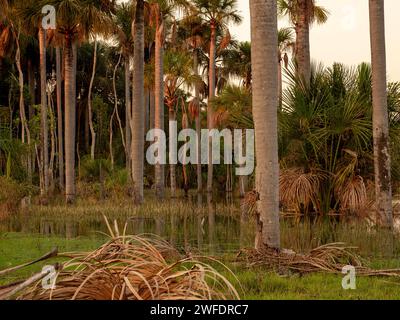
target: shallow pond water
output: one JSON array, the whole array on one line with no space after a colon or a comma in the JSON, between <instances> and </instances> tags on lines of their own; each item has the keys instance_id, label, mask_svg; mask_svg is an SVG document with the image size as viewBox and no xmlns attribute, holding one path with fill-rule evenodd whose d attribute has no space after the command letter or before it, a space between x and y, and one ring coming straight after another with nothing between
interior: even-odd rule
<instances>
[{"instance_id":1,"label":"shallow pond water","mask_svg":"<svg viewBox=\"0 0 400 320\"><path fill-rule=\"evenodd\" d=\"M239 201L231 199L213 202L206 199L177 199L160 203L156 201L149 201L141 207L132 207L126 204L117 204L106 201L98 203L90 203L82 202L72 207L67 207L63 205L42 207L34 206L24 212L12 215L0 221L0 233L15 232L28 235L39 235L47 237L59 237L67 239L86 238L105 238L109 232L103 216L107 217L113 229L115 220L121 235L126 223L126 234L153 234L161 237L182 251L200 252L210 254L216 254L237 252L240 248L253 246L255 235L255 224L252 217L247 216L243 211ZM281 219L281 231L282 247L290 248L303 253L326 243L341 242L357 247L368 255L379 254L400 256L400 242L398 236L379 231L370 225L358 220L334 217L318 218L308 218L290 217Z\"/></svg>"}]
</instances>

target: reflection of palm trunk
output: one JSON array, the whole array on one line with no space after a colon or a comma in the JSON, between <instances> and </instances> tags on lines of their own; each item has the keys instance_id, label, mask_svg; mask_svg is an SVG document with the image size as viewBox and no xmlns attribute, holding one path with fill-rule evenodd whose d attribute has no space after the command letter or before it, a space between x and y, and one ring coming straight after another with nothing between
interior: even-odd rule
<instances>
[{"instance_id":1,"label":"reflection of palm trunk","mask_svg":"<svg viewBox=\"0 0 400 320\"><path fill-rule=\"evenodd\" d=\"M170 165L170 181L171 193L171 197L175 197L176 195L176 165L172 163ZM176 121L176 117L175 110L171 109L169 111L169 123L174 122Z\"/></svg>"}]
</instances>

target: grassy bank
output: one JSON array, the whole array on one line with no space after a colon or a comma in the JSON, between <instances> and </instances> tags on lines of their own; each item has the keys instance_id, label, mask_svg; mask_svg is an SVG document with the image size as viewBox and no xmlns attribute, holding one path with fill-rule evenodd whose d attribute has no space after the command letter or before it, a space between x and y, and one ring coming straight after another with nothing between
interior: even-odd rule
<instances>
[{"instance_id":1,"label":"grassy bank","mask_svg":"<svg viewBox=\"0 0 400 320\"><path fill-rule=\"evenodd\" d=\"M247 269L243 264L236 263L234 254L225 254L217 256L234 272L240 282L240 286L229 273L219 268L238 288L242 287L241 295L242 299L400 299L400 282L392 279L380 278L367 278L361 277L357 278L357 290L344 291L341 285L342 277L338 275L321 274L301 275L296 274L288 275L280 275L274 272L270 272L262 268ZM14 233L7 233L0 236L0 269L8 268L36 258L51 250L56 245L60 251L87 251L95 249L104 242L105 236L97 235L90 237L81 237L70 240L64 238ZM38 271L46 263L41 263L9 276L0 279L0 284L10 283ZM400 268L400 262L395 259L376 259L371 261L372 266L383 268Z\"/></svg>"}]
</instances>

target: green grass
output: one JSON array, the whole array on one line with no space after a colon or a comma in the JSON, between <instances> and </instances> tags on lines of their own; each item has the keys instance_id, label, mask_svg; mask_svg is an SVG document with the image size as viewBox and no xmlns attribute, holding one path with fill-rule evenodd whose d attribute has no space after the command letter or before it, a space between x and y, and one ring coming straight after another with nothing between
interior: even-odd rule
<instances>
[{"instance_id":1,"label":"green grass","mask_svg":"<svg viewBox=\"0 0 400 320\"><path fill-rule=\"evenodd\" d=\"M357 290L343 290L341 285L342 277L339 275L321 274L281 276L261 268L248 269L243 265L232 262L235 257L231 254L218 256L234 273L239 280L243 289L240 296L244 299L363 299L400 299L400 282L392 279L382 278L369 278L361 277L357 278ZM14 266L37 258L57 246L60 252L71 251L87 251L95 249L105 241L104 237L95 234L91 237L81 237L69 240L63 238L15 233L5 233L0 236L0 270ZM42 266L50 263L48 261L31 267L0 279L0 285L20 279L40 270ZM378 259L371 262L374 267L399 267L399 261L392 259ZM232 275L220 268L226 277L232 281L238 289L240 288Z\"/></svg>"}]
</instances>

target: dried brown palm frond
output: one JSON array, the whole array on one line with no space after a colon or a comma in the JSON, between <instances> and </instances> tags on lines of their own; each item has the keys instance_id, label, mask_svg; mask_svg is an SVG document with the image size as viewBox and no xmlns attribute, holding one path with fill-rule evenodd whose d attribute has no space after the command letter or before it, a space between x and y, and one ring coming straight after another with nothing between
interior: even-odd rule
<instances>
[{"instance_id":1,"label":"dried brown palm frond","mask_svg":"<svg viewBox=\"0 0 400 320\"><path fill-rule=\"evenodd\" d=\"M247 212L246 212L248 216L252 216L256 214L257 210L256 206L257 202L259 199L259 193L255 190L253 190L246 193L244 198L241 203L242 208L246 208Z\"/></svg>"},{"instance_id":2,"label":"dried brown palm frond","mask_svg":"<svg viewBox=\"0 0 400 320\"><path fill-rule=\"evenodd\" d=\"M320 186L323 180L327 179L327 174L321 171L311 171L305 174L304 169L296 168L294 169L289 169L282 171L279 179L280 187L280 202L286 207L294 210L299 213L301 213L303 209L306 213L313 207L318 209L318 195L320 191Z\"/></svg>"},{"instance_id":3,"label":"dried brown palm frond","mask_svg":"<svg viewBox=\"0 0 400 320\"><path fill-rule=\"evenodd\" d=\"M366 186L364 180L361 176L354 176L353 178L349 179L345 185L340 189L335 191L340 202L340 210L343 212L348 212L352 214L360 214L365 211L366 207L369 205Z\"/></svg>"},{"instance_id":4,"label":"dried brown palm frond","mask_svg":"<svg viewBox=\"0 0 400 320\"><path fill-rule=\"evenodd\" d=\"M320 272L337 274L341 274L344 266L350 265L355 267L358 276L384 276L400 278L400 269L374 270L364 266L364 260L352 251L356 248L350 247L346 247L344 243L332 243L324 245L312 250L309 254L298 254L292 251L286 250L278 251L274 249L265 249L261 251L250 249L241 250L238 255L239 261L245 261L249 267L261 266L275 271L284 272L292 272L304 274Z\"/></svg>"},{"instance_id":5,"label":"dried brown palm frond","mask_svg":"<svg viewBox=\"0 0 400 320\"><path fill-rule=\"evenodd\" d=\"M205 262L203 257L183 257L165 241L159 238L145 236L126 236L124 231L121 235L116 225L114 232L107 222L112 239L95 251L88 253L71 253L59 254L72 259L62 265L62 270L58 271L55 289L49 290L44 290L38 281L23 292L17 299L52 300L184 300L239 299L239 295L231 283L211 266ZM219 262L210 259L214 264Z\"/></svg>"}]
</instances>

